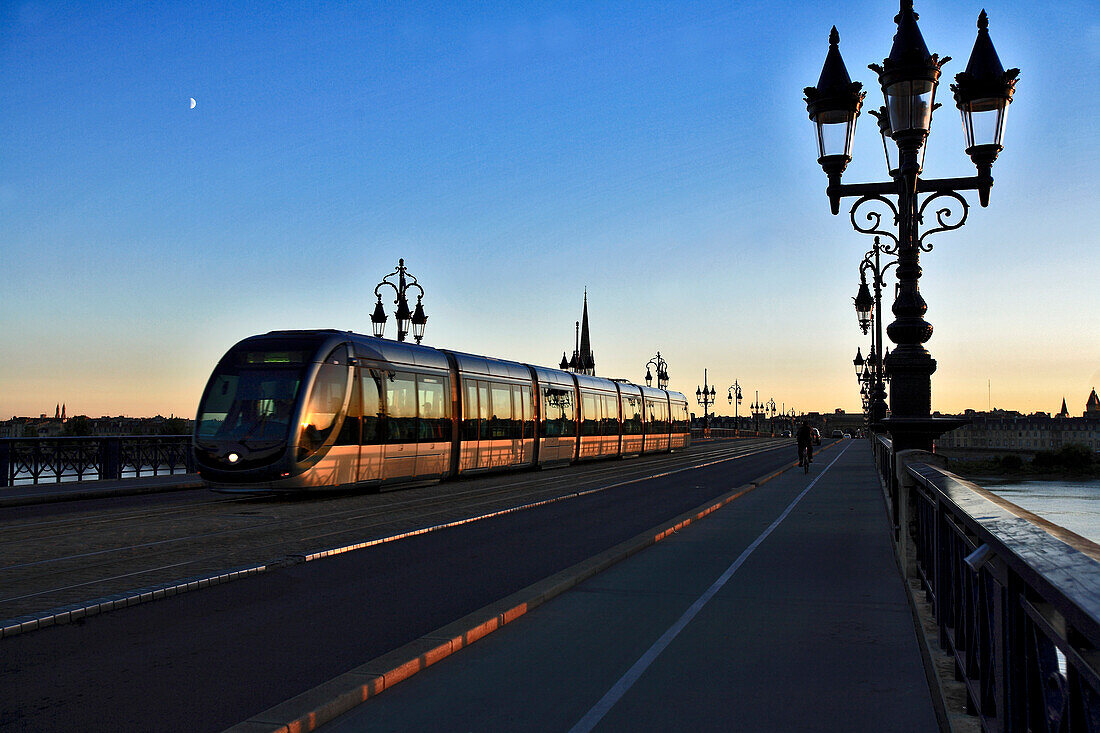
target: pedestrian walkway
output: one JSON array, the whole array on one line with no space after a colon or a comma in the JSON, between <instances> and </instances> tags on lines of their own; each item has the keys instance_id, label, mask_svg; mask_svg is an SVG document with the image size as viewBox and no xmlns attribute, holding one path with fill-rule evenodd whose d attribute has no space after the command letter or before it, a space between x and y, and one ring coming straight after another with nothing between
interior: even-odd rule
<instances>
[{"instance_id":1,"label":"pedestrian walkway","mask_svg":"<svg viewBox=\"0 0 1100 733\"><path fill-rule=\"evenodd\" d=\"M113 497L199 488L204 486L197 473L178 473L169 475L146 476L113 480L53 482L21 485L0 488L0 507L20 506L53 502Z\"/></svg>"},{"instance_id":2,"label":"pedestrian walkway","mask_svg":"<svg viewBox=\"0 0 1100 733\"><path fill-rule=\"evenodd\" d=\"M934 731L939 730L905 587L893 555L880 487L868 444L846 440L818 455L809 474L790 469L701 520L538 607L477 642L413 676L322 727L324 731L477 730L616 731L661 730L784 731Z\"/></svg>"}]
</instances>

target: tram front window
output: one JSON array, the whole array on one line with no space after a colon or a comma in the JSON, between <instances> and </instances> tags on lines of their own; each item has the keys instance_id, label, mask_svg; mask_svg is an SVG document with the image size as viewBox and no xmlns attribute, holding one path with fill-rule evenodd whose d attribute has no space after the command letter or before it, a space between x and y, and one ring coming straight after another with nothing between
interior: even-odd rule
<instances>
[{"instance_id":1,"label":"tram front window","mask_svg":"<svg viewBox=\"0 0 1100 733\"><path fill-rule=\"evenodd\" d=\"M200 407L195 436L198 444L205 444L209 450L217 450L216 446L238 446L250 452L267 451L286 444L305 369L311 360L316 347L296 339L269 338L244 342L233 348L220 362L209 382Z\"/></svg>"},{"instance_id":2,"label":"tram front window","mask_svg":"<svg viewBox=\"0 0 1100 733\"><path fill-rule=\"evenodd\" d=\"M284 443L289 433L290 422L301 379L301 369L246 368L229 368L215 374L200 413L196 436L201 440L231 441L253 449L268 447L273 443Z\"/></svg>"}]
</instances>

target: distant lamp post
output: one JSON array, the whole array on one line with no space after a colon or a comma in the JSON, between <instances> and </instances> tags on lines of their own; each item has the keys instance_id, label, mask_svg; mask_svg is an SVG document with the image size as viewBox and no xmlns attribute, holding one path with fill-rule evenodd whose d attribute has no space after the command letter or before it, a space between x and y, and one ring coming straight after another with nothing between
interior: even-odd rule
<instances>
[{"instance_id":1,"label":"distant lamp post","mask_svg":"<svg viewBox=\"0 0 1100 733\"><path fill-rule=\"evenodd\" d=\"M965 127L967 150L977 169L976 177L941 179L921 179L925 145L929 131L942 64L949 60L929 52L918 27L912 0L901 0L890 57L869 67L877 73L885 104L877 113L891 180L883 183L842 184L842 173L851 159L854 125L865 95L861 83L851 81L839 51L839 35L834 26L829 36L829 48L817 86L805 88L806 107L817 134L819 161L828 179L827 195L833 215L838 214L841 198L856 197L850 216L854 228L861 233L880 236L893 242L881 251L898 256L894 321L886 330L896 346L885 366L893 381L890 393L891 416L881 423L892 433L894 450L913 448L930 450L935 437L962 424L958 420L931 417L931 376L937 365L923 345L931 338L932 327L924 318L928 306L919 291L919 254L933 248L924 241L931 234L957 229L965 223L970 207L959 191L977 190L982 207L987 206L993 181L990 168L1002 148L1006 110L1012 99L1019 69L1004 70L988 35L988 18L983 10L978 20L978 34L966 71L957 75L952 90ZM921 234L920 226L928 220L930 227Z\"/></svg>"},{"instance_id":2,"label":"distant lamp post","mask_svg":"<svg viewBox=\"0 0 1100 733\"><path fill-rule=\"evenodd\" d=\"M728 394L728 400L735 408L735 431L739 430L740 425L739 422L738 408L743 398L741 388L737 381L735 380L734 384L729 387Z\"/></svg>"},{"instance_id":3,"label":"distant lamp post","mask_svg":"<svg viewBox=\"0 0 1100 733\"><path fill-rule=\"evenodd\" d=\"M886 264L882 264L880 255L883 250L879 236L875 236L872 249L865 255L859 266L860 284L857 295L853 300L859 326L864 334L871 334L871 352L868 360L871 367L872 377L868 387L868 397L870 401L870 408L868 418L869 425L876 430L882 429L880 424L887 414L884 363L878 356L882 348L882 318L881 295L885 282L884 277L889 268L897 265L897 259L889 260ZM867 278L869 272L874 290L873 297L868 287Z\"/></svg>"},{"instance_id":4,"label":"distant lamp post","mask_svg":"<svg viewBox=\"0 0 1100 733\"><path fill-rule=\"evenodd\" d=\"M764 406L764 410L767 416L767 423L769 427L769 431L774 437L774 419L778 411L777 406L773 398L769 400Z\"/></svg>"},{"instance_id":5,"label":"distant lamp post","mask_svg":"<svg viewBox=\"0 0 1100 733\"><path fill-rule=\"evenodd\" d=\"M704 385L701 387L697 387L696 395L698 403L704 407L703 426L704 436L709 436L709 407L715 403L715 389L713 385L708 385L707 378L707 371L705 368L704 373Z\"/></svg>"},{"instance_id":6,"label":"distant lamp post","mask_svg":"<svg viewBox=\"0 0 1100 733\"><path fill-rule=\"evenodd\" d=\"M646 373L645 380L647 386L652 386L653 376L650 370L651 366L656 371L658 389L667 389L668 383L667 363L661 356L659 350L655 356L646 363Z\"/></svg>"},{"instance_id":7,"label":"distant lamp post","mask_svg":"<svg viewBox=\"0 0 1100 733\"><path fill-rule=\"evenodd\" d=\"M762 416L765 405L759 401L759 392L757 389L755 393L756 396L755 401L750 406L754 422L754 432L759 433L760 431L760 420Z\"/></svg>"},{"instance_id":8,"label":"distant lamp post","mask_svg":"<svg viewBox=\"0 0 1100 733\"><path fill-rule=\"evenodd\" d=\"M384 277L382 281L376 285L374 292L378 299L371 317L374 337L383 338L387 316L382 301L380 290L384 285L393 288L397 296L394 302L397 307L395 314L398 332L397 340L403 342L410 331L417 344L421 343L424 334L427 318L422 305L424 290L418 283L416 277L408 273L403 260L399 258L399 263L395 271ZM406 292L415 287L419 292L415 309L410 312ZM397 284L388 280L397 275Z\"/></svg>"}]
</instances>

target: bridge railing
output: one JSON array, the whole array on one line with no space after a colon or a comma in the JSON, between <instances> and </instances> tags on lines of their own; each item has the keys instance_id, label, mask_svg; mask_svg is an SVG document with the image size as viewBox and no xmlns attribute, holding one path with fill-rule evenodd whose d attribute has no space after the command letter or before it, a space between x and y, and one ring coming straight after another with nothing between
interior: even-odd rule
<instances>
[{"instance_id":1,"label":"bridge railing","mask_svg":"<svg viewBox=\"0 0 1100 733\"><path fill-rule=\"evenodd\" d=\"M101 480L195 472L190 435L168 436L116 436L29 438L0 438L0 487L30 484Z\"/></svg>"},{"instance_id":2,"label":"bridge railing","mask_svg":"<svg viewBox=\"0 0 1100 733\"><path fill-rule=\"evenodd\" d=\"M887 441L872 440L879 469L887 488L895 526L906 530L898 534L899 554L911 577L915 574L935 615L941 648L954 658L956 678L966 685L968 712L978 717L985 731L1100 731L1100 546L1037 517L936 465L937 456L915 451L892 456Z\"/></svg>"}]
</instances>

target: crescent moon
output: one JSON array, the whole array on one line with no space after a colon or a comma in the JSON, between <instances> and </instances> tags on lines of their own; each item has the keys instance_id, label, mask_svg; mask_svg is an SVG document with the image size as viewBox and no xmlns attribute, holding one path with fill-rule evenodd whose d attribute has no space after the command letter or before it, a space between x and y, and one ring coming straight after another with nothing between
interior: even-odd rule
<instances>
[{"instance_id":1,"label":"crescent moon","mask_svg":"<svg viewBox=\"0 0 1100 733\"><path fill-rule=\"evenodd\" d=\"M190 108L193 109L195 108L197 103L195 99L194 98L190 98Z\"/></svg>"}]
</instances>

